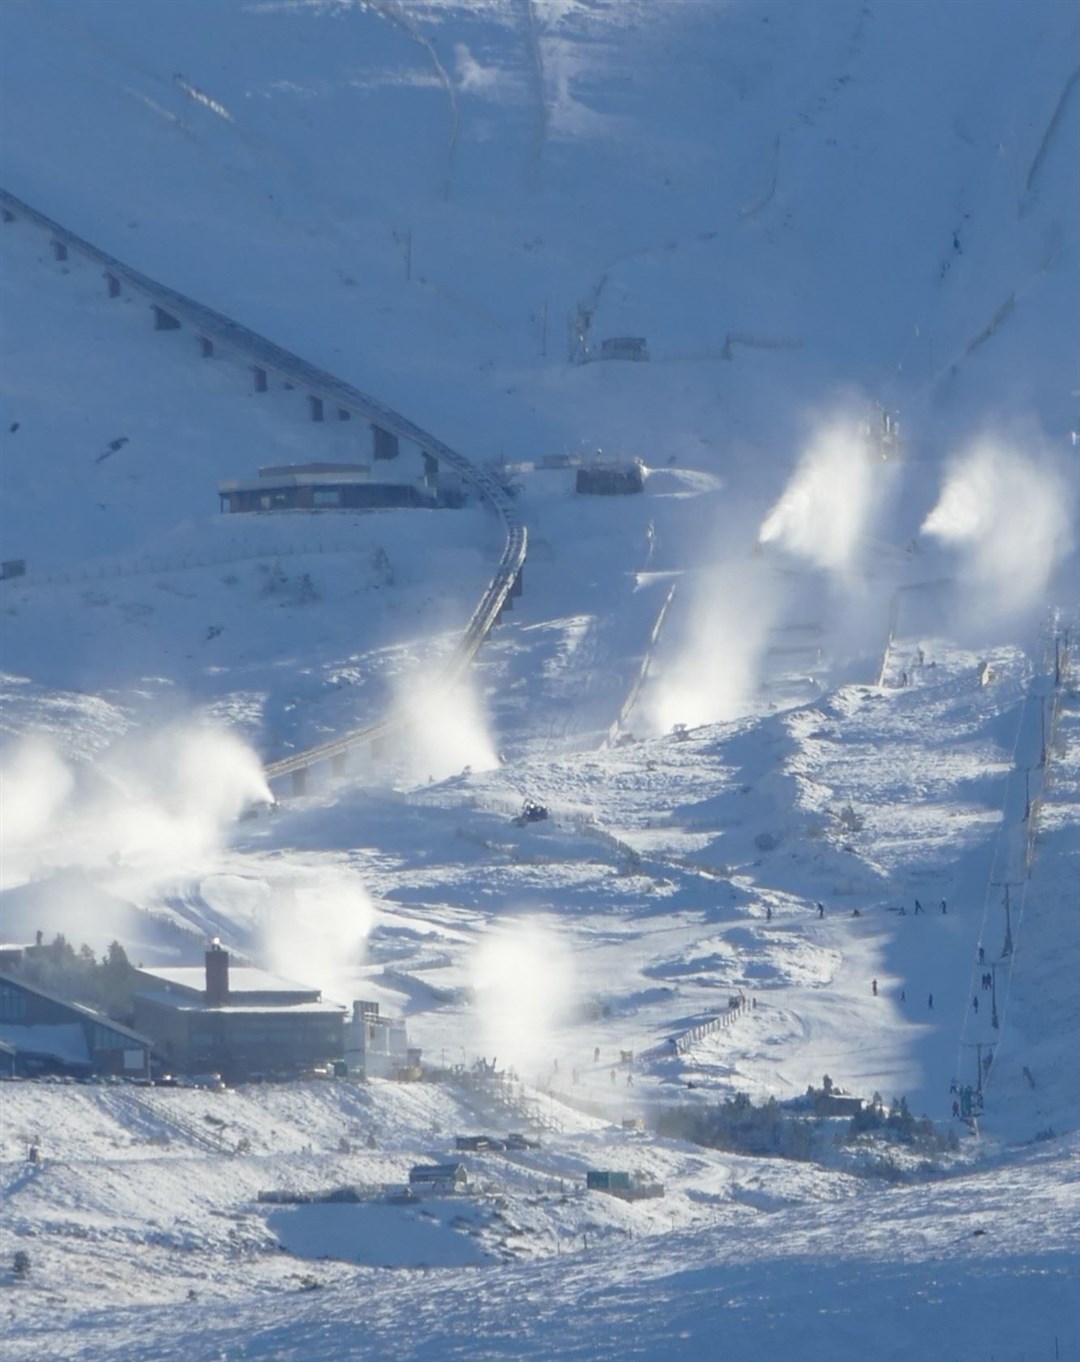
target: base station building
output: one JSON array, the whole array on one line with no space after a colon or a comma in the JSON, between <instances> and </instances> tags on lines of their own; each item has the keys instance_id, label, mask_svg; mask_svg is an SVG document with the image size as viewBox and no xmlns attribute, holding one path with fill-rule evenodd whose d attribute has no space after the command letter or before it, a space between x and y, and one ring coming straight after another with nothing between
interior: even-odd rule
<instances>
[{"instance_id":1,"label":"base station building","mask_svg":"<svg viewBox=\"0 0 1080 1362\"><path fill-rule=\"evenodd\" d=\"M313 1067L343 1059L345 1008L322 1000L320 991L252 967L230 967L229 953L215 942L206 952L205 966L141 969L134 1004L136 1028L152 1039L156 1053L177 1072L196 1073L215 1072L234 1082L260 1076L288 1078Z\"/></svg>"}]
</instances>

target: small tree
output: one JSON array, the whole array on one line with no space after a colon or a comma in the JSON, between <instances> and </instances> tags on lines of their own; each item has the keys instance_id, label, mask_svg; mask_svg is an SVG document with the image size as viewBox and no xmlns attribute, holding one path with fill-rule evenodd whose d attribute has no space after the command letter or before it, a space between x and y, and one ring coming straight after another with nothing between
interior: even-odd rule
<instances>
[{"instance_id":1,"label":"small tree","mask_svg":"<svg viewBox=\"0 0 1080 1362\"><path fill-rule=\"evenodd\" d=\"M108 1007L124 1008L128 1006L132 989L134 972L123 946L115 939L109 946L99 968L100 996Z\"/></svg>"}]
</instances>

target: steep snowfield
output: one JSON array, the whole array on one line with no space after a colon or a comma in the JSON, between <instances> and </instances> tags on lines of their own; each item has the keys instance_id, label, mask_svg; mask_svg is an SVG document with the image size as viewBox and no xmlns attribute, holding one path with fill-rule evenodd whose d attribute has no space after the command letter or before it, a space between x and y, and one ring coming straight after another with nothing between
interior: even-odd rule
<instances>
[{"instance_id":1,"label":"steep snowfield","mask_svg":"<svg viewBox=\"0 0 1080 1362\"><path fill-rule=\"evenodd\" d=\"M116 935L144 962L194 959L208 933L339 998L370 997L408 1017L411 1038L444 1067L494 1055L526 1081L509 1107L451 1085L320 1084L225 1093L5 1084L0 1121L4 1358L705 1357L722 1350L795 1357L1080 1357L1076 1320L1080 790L1077 337L1080 18L1064 0L937 5L878 0L411 0L340 4L7 0L0 88L4 187L96 244L390 403L479 463L500 461L531 537L524 589L459 694L433 694L428 679L482 592L500 548L496 522L479 510L221 517L215 484L272 463L367 457L367 427L310 421L301 392L254 393L242 365L201 358L190 333L154 333L144 306L107 298L99 273L16 221L0 236L2 558L27 558L29 575L1 586L5 772L0 936L62 931L101 950ZM973 1084L982 1058L986 1113L956 1154L899 1157L891 1186L842 1149L808 1163L741 1157L622 1129L622 1119L738 1093L790 1099L826 1074L854 1093L901 1096L949 1128L953 1079ZM257 1192L395 1183L466 1130L544 1128L541 1151L468 1159L481 1194L430 1219L348 1206L267 1210ZM393 702L410 712L408 737L255 822L234 815L266 792L257 763L376 718ZM587 499L544 456L598 451L647 465L643 496ZM581 1191L586 1166L632 1167L667 1185L664 1200L628 1205ZM741 993L754 1005L677 1056L663 1046ZM649 363L567 362L613 335L646 338ZM549 807L546 823L512 826L525 796ZM996 973L998 1027L981 984L980 948ZM31 1253L30 1279L11 1279L14 1248ZM245 739L253 752L207 734L206 719Z\"/></svg>"}]
</instances>

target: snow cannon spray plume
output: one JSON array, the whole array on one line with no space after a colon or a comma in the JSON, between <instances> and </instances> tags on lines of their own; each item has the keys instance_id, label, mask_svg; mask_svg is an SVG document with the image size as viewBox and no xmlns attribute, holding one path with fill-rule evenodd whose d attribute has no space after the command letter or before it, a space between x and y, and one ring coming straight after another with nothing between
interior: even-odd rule
<instances>
[{"instance_id":1,"label":"snow cannon spray plume","mask_svg":"<svg viewBox=\"0 0 1080 1362\"><path fill-rule=\"evenodd\" d=\"M873 458L866 424L850 417L833 417L815 433L779 500L766 516L758 536L761 544L776 543L790 554L837 575L848 575L856 566L859 549L878 511L882 485L880 463Z\"/></svg>"},{"instance_id":2,"label":"snow cannon spray plume","mask_svg":"<svg viewBox=\"0 0 1080 1362\"><path fill-rule=\"evenodd\" d=\"M459 773L466 767L483 771L498 766L499 761L480 699L468 675L451 686L435 678L414 676L401 683L397 698L398 711L404 715L406 722L404 747L409 778L418 783L429 779L442 780Z\"/></svg>"},{"instance_id":3,"label":"snow cannon spray plume","mask_svg":"<svg viewBox=\"0 0 1080 1362\"><path fill-rule=\"evenodd\" d=\"M5 886L41 876L50 870L75 867L101 881L125 876L148 888L163 878L198 867L221 848L226 830L250 801L272 799L257 755L232 734L198 722L125 737L98 755L92 764L69 761L44 740L27 739L6 762L1 785L3 813L0 823L0 851Z\"/></svg>"},{"instance_id":4,"label":"snow cannon spray plume","mask_svg":"<svg viewBox=\"0 0 1080 1362\"><path fill-rule=\"evenodd\" d=\"M530 1082L550 1068L551 1056L558 1053L557 1033L570 1020L573 1004L573 967L569 949L555 930L534 919L521 919L491 927L479 945L472 963L472 985L475 998L477 1029L475 1043L484 1055L499 1061L500 1068L514 1067Z\"/></svg>"},{"instance_id":5,"label":"snow cannon spray plume","mask_svg":"<svg viewBox=\"0 0 1080 1362\"><path fill-rule=\"evenodd\" d=\"M1059 469L1046 457L1027 455L993 440L984 440L955 461L946 479L937 504L924 521L921 531L961 554L963 581L975 590L983 616L1000 619L1017 615L1039 604L1057 566L1072 552L1077 498Z\"/></svg>"},{"instance_id":6,"label":"snow cannon spray plume","mask_svg":"<svg viewBox=\"0 0 1080 1362\"><path fill-rule=\"evenodd\" d=\"M269 884L264 949L271 968L284 976L319 984L326 998L347 1003L354 994L354 971L363 959L366 943L375 923L375 910L366 889L356 872L343 864L308 868L291 868L287 875Z\"/></svg>"},{"instance_id":7,"label":"snow cannon spray plume","mask_svg":"<svg viewBox=\"0 0 1080 1362\"><path fill-rule=\"evenodd\" d=\"M48 841L74 788L75 780L70 766L47 740L32 737L24 740L5 759L0 769L0 884L29 878L37 858L37 848Z\"/></svg>"},{"instance_id":8,"label":"snow cannon spray plume","mask_svg":"<svg viewBox=\"0 0 1080 1362\"><path fill-rule=\"evenodd\" d=\"M694 588L690 610L683 624L673 660L666 663L661 659L641 703L650 729L669 733L675 724L697 725L731 720L744 714L759 684L762 663L778 607L775 586L758 560L729 563L708 570Z\"/></svg>"}]
</instances>

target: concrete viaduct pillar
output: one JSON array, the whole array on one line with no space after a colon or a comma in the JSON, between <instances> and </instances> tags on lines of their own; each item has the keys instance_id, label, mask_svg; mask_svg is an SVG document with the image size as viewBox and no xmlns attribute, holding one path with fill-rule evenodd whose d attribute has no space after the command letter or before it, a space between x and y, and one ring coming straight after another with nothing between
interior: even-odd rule
<instances>
[{"instance_id":1,"label":"concrete viaduct pillar","mask_svg":"<svg viewBox=\"0 0 1080 1362\"><path fill-rule=\"evenodd\" d=\"M292 772L292 792L294 796L302 796L306 792L308 772L307 768L301 768Z\"/></svg>"},{"instance_id":2,"label":"concrete viaduct pillar","mask_svg":"<svg viewBox=\"0 0 1080 1362\"><path fill-rule=\"evenodd\" d=\"M343 752L332 755L331 764L332 775L337 778L343 777L346 772L347 758L347 754Z\"/></svg>"},{"instance_id":3,"label":"concrete viaduct pillar","mask_svg":"<svg viewBox=\"0 0 1080 1362\"><path fill-rule=\"evenodd\" d=\"M110 271L106 271L104 275L107 287L107 297L112 298L119 297L121 292L121 286L119 278Z\"/></svg>"},{"instance_id":4,"label":"concrete viaduct pillar","mask_svg":"<svg viewBox=\"0 0 1080 1362\"><path fill-rule=\"evenodd\" d=\"M181 325L180 321L173 315L157 304L151 304L154 317L154 329L160 331L180 329Z\"/></svg>"},{"instance_id":5,"label":"concrete viaduct pillar","mask_svg":"<svg viewBox=\"0 0 1080 1362\"><path fill-rule=\"evenodd\" d=\"M262 393L266 392L268 386L266 369L259 366L253 366L254 388L256 393Z\"/></svg>"}]
</instances>

